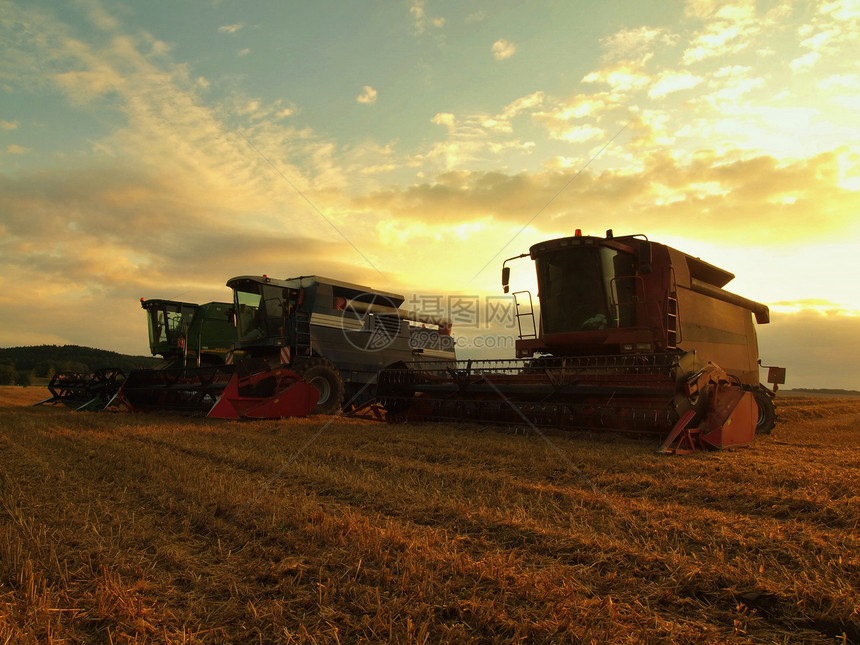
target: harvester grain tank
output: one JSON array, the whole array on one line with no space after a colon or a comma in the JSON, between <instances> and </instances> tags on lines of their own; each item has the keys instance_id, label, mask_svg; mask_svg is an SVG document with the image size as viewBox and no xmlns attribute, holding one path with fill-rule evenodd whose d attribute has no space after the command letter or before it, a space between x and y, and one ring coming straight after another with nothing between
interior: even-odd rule
<instances>
[{"instance_id":1,"label":"harvester grain tank","mask_svg":"<svg viewBox=\"0 0 860 645\"><path fill-rule=\"evenodd\" d=\"M226 285L233 289L237 331L235 350L243 353L247 360L261 360L272 366L289 366L320 391L320 399L315 412L334 413L344 406L353 407L371 398L375 392L376 378L380 370L398 362L428 360L450 363L456 360L450 320L403 309L404 295L314 275L279 280L263 275L234 277Z\"/></svg>"},{"instance_id":2,"label":"harvester grain tank","mask_svg":"<svg viewBox=\"0 0 860 645\"><path fill-rule=\"evenodd\" d=\"M392 419L458 419L651 434L665 437L661 451L739 447L750 443L756 431L769 432L775 422L774 393L759 382L759 363L754 318L759 325L769 322L768 307L722 289L734 274L641 235L596 237L577 235L541 242L503 264L502 279L505 292L509 292L510 261L528 257L534 261L538 287L538 312L528 290L514 293L519 336L516 342L516 359L459 363L455 369L413 364L387 370L380 375L379 393Z\"/></svg>"}]
</instances>

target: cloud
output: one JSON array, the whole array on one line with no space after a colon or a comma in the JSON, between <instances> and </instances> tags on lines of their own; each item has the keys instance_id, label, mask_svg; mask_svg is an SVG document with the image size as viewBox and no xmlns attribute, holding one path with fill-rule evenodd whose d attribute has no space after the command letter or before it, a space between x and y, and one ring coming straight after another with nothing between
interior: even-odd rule
<instances>
[{"instance_id":1,"label":"cloud","mask_svg":"<svg viewBox=\"0 0 860 645\"><path fill-rule=\"evenodd\" d=\"M502 113L502 117L507 120L513 118L521 113L525 111L533 110L541 106L544 102L546 95L543 91L537 91L522 97L506 105Z\"/></svg>"},{"instance_id":2,"label":"cloud","mask_svg":"<svg viewBox=\"0 0 860 645\"><path fill-rule=\"evenodd\" d=\"M810 51L794 59L789 63L793 71L801 71L811 69L818 62L821 57L821 53L817 51Z\"/></svg>"},{"instance_id":3,"label":"cloud","mask_svg":"<svg viewBox=\"0 0 860 645\"><path fill-rule=\"evenodd\" d=\"M5 150L6 154L25 154L33 151L29 148L28 148L15 144L9 144Z\"/></svg>"},{"instance_id":4,"label":"cloud","mask_svg":"<svg viewBox=\"0 0 860 645\"><path fill-rule=\"evenodd\" d=\"M571 179L571 171L507 174L495 172L447 172L434 181L401 188L391 188L355 198L354 207L379 213L388 218L456 224L490 217L500 225L522 223L552 200L552 207L536 225L552 230L555 221L595 222L599 231L605 213L611 212L617 229L639 230L646 221L648 230L704 238L715 236L726 244L748 242L748 221L755 220L762 244L777 244L794 238L794 225L814 215L817 227L809 233L820 237L841 229L860 207L860 194L839 188L839 156L832 152L806 160L782 161L766 156L737 159L733 152L721 156L704 150L690 162L681 162L665 154L652 156L641 171L631 174L623 171L583 172L561 193L557 193Z\"/></svg>"},{"instance_id":5,"label":"cloud","mask_svg":"<svg viewBox=\"0 0 860 645\"><path fill-rule=\"evenodd\" d=\"M513 128L510 122L505 120L500 120L493 118L486 118L481 123L482 127L491 131L509 133L513 132Z\"/></svg>"},{"instance_id":6,"label":"cloud","mask_svg":"<svg viewBox=\"0 0 860 645\"><path fill-rule=\"evenodd\" d=\"M224 33L233 34L244 28L246 26L242 23L236 23L234 24L219 26L218 31L220 33Z\"/></svg>"},{"instance_id":7,"label":"cloud","mask_svg":"<svg viewBox=\"0 0 860 645\"><path fill-rule=\"evenodd\" d=\"M0 129L5 130L16 130L19 126L19 121L4 121L0 120Z\"/></svg>"},{"instance_id":8,"label":"cloud","mask_svg":"<svg viewBox=\"0 0 860 645\"><path fill-rule=\"evenodd\" d=\"M686 66L710 59L738 53L746 49L763 28L765 22L757 15L755 4L744 0L723 3L703 2L688 2L687 9L688 15L703 19L705 23L704 27L697 33L683 53L682 61Z\"/></svg>"},{"instance_id":9,"label":"cloud","mask_svg":"<svg viewBox=\"0 0 860 645\"><path fill-rule=\"evenodd\" d=\"M548 128L549 134L555 139L572 143L582 143L599 140L605 140L607 136L607 132L601 128L586 124L557 124Z\"/></svg>"},{"instance_id":10,"label":"cloud","mask_svg":"<svg viewBox=\"0 0 860 645\"><path fill-rule=\"evenodd\" d=\"M758 328L759 352L765 364L776 364L787 368L785 389L801 387L860 390L860 374L855 370L844 371L838 366L857 365L860 360L860 343L855 342L860 334L860 316L837 315L810 310L803 310L795 313L772 312L770 323Z\"/></svg>"},{"instance_id":11,"label":"cloud","mask_svg":"<svg viewBox=\"0 0 860 645\"><path fill-rule=\"evenodd\" d=\"M802 87L795 84L771 87L772 80L755 66L727 65L702 76L706 79L685 101L683 112L675 111L675 129L679 143L710 141L712 146L720 146L723 141L729 146L767 152L778 157L795 157L810 156L856 140L856 128L847 120L838 116L833 119L833 111L827 103L838 105L840 98L857 93L849 89L841 89L833 83L825 87L812 78L803 80Z\"/></svg>"},{"instance_id":12,"label":"cloud","mask_svg":"<svg viewBox=\"0 0 860 645\"><path fill-rule=\"evenodd\" d=\"M860 90L860 77L856 74L834 74L821 79L817 85L824 90L831 90L833 89L840 90L844 89L853 92Z\"/></svg>"},{"instance_id":13,"label":"cloud","mask_svg":"<svg viewBox=\"0 0 860 645\"><path fill-rule=\"evenodd\" d=\"M261 107L261 102L257 99L249 100L244 106L240 106L236 113L243 115L253 115L257 118L259 118L260 111Z\"/></svg>"},{"instance_id":14,"label":"cloud","mask_svg":"<svg viewBox=\"0 0 860 645\"><path fill-rule=\"evenodd\" d=\"M444 17L431 17L427 15L426 8L426 0L413 0L409 10L413 20L413 26L417 34L424 34L430 26L439 29L443 27L446 21Z\"/></svg>"},{"instance_id":15,"label":"cloud","mask_svg":"<svg viewBox=\"0 0 860 645\"><path fill-rule=\"evenodd\" d=\"M856 94L851 95L838 96L831 99L833 103L837 104L846 109L856 113L860 111L860 95Z\"/></svg>"},{"instance_id":16,"label":"cloud","mask_svg":"<svg viewBox=\"0 0 860 645\"><path fill-rule=\"evenodd\" d=\"M74 104L82 105L98 99L111 92L116 91L126 82L122 76L106 65L102 65L92 70L79 70L59 73L54 76L57 84L67 95Z\"/></svg>"},{"instance_id":17,"label":"cloud","mask_svg":"<svg viewBox=\"0 0 860 645\"><path fill-rule=\"evenodd\" d=\"M544 91L538 91L520 98L505 106L500 113L492 116L481 114L467 115L459 118L450 113L437 113L430 122L448 127L449 131L465 137L470 137L473 141L477 137L485 137L488 132L503 133L512 133L514 129L511 120L523 113L535 113L537 109L543 105L545 96ZM498 142L487 141L487 146L494 146L505 145Z\"/></svg>"},{"instance_id":18,"label":"cloud","mask_svg":"<svg viewBox=\"0 0 860 645\"><path fill-rule=\"evenodd\" d=\"M409 156L409 164L422 169L422 174L426 174L429 169L432 174L433 169L440 169L444 171L454 170L479 159L487 147L487 138L476 138L463 131L459 126L450 133L451 139L435 143L424 153Z\"/></svg>"},{"instance_id":19,"label":"cloud","mask_svg":"<svg viewBox=\"0 0 860 645\"><path fill-rule=\"evenodd\" d=\"M316 137L311 130L275 125L286 109L280 101L268 105L257 99L235 95L206 108L196 95L201 86L182 65L173 65L168 61L153 62L141 51L150 41L117 35L96 46L66 38L49 38L52 49L48 77L75 103L97 103L110 94L111 109L123 117L122 126L92 144L96 154L77 163L82 172L72 180L49 173L39 180L26 178L4 187L4 226L9 234L7 249L23 248L25 239L45 239L39 229L19 229L27 212L38 222L49 221L54 229L75 241L46 246L56 258L92 244L111 251L117 262L146 255L154 268L160 265L157 257L173 243L205 231L223 231L225 243L211 246L225 249L236 236L235 222L241 221L244 234L252 236L268 229L284 230L286 213L303 213L287 227L293 236L311 239L328 225L310 211L295 189L324 208L330 200L320 192L340 185L343 175L332 160L332 143ZM126 229L130 243L107 245L105 239ZM52 22L30 33L59 33ZM146 242L163 242L164 247L145 254ZM225 128L219 111L230 116L233 126ZM28 42L24 50L35 52L40 42ZM73 184L92 195L79 195ZM109 152L113 159L106 161L102 155ZM137 228L147 232L136 237ZM26 23L31 15L19 16ZM21 74L30 74L26 64Z\"/></svg>"},{"instance_id":20,"label":"cloud","mask_svg":"<svg viewBox=\"0 0 860 645\"><path fill-rule=\"evenodd\" d=\"M371 104L376 102L378 93L374 88L366 84L363 88L362 93L356 98L357 102L364 104Z\"/></svg>"},{"instance_id":21,"label":"cloud","mask_svg":"<svg viewBox=\"0 0 860 645\"><path fill-rule=\"evenodd\" d=\"M679 132L672 127L671 115L668 111L656 109L642 109L631 113L631 116L626 125L627 130L636 136L627 145L635 155L644 154L649 154L656 149L667 149L674 145Z\"/></svg>"},{"instance_id":22,"label":"cloud","mask_svg":"<svg viewBox=\"0 0 860 645\"><path fill-rule=\"evenodd\" d=\"M155 54L167 54L171 50L171 46L166 43L162 41L156 41L152 42L152 52Z\"/></svg>"},{"instance_id":23,"label":"cloud","mask_svg":"<svg viewBox=\"0 0 860 645\"><path fill-rule=\"evenodd\" d=\"M443 125L450 129L456 127L456 117L450 113L445 112L443 113L437 113L431 120L432 123L439 125Z\"/></svg>"},{"instance_id":24,"label":"cloud","mask_svg":"<svg viewBox=\"0 0 860 645\"><path fill-rule=\"evenodd\" d=\"M648 93L651 98L661 98L671 93L694 88L704 81L701 77L685 71L680 72L672 71L666 71L660 74L649 90Z\"/></svg>"},{"instance_id":25,"label":"cloud","mask_svg":"<svg viewBox=\"0 0 860 645\"><path fill-rule=\"evenodd\" d=\"M623 29L610 36L601 38L600 42L604 52L604 61L640 59L651 54L658 47L665 48L674 46L679 41L679 36L663 28L642 27Z\"/></svg>"},{"instance_id":26,"label":"cloud","mask_svg":"<svg viewBox=\"0 0 860 645\"><path fill-rule=\"evenodd\" d=\"M86 14L89 20L99 29L105 32L111 32L115 30L119 27L119 21L105 10L97 0L83 0L78 4Z\"/></svg>"},{"instance_id":27,"label":"cloud","mask_svg":"<svg viewBox=\"0 0 860 645\"><path fill-rule=\"evenodd\" d=\"M493 55L496 60L505 60L512 57L517 51L517 46L504 39L500 39L493 43L491 48Z\"/></svg>"},{"instance_id":28,"label":"cloud","mask_svg":"<svg viewBox=\"0 0 860 645\"><path fill-rule=\"evenodd\" d=\"M800 46L806 52L790 62L792 69L798 71L810 69L823 59L830 59L843 54L851 54L856 47L856 35L860 29L860 6L855 0L836 0L817 4L817 11L811 19L798 28L798 35L801 39Z\"/></svg>"},{"instance_id":29,"label":"cloud","mask_svg":"<svg viewBox=\"0 0 860 645\"><path fill-rule=\"evenodd\" d=\"M614 92L628 93L645 87L651 82L650 75L643 69L649 58L636 62L622 62L588 73L581 81L585 83L605 84L610 86Z\"/></svg>"},{"instance_id":30,"label":"cloud","mask_svg":"<svg viewBox=\"0 0 860 645\"><path fill-rule=\"evenodd\" d=\"M416 26L421 25L423 28L425 17L425 10L424 8L426 3L425 0L414 0L411 5L409 10L415 20Z\"/></svg>"},{"instance_id":31,"label":"cloud","mask_svg":"<svg viewBox=\"0 0 860 645\"><path fill-rule=\"evenodd\" d=\"M107 337L145 347L144 326L125 339L128 320L135 320L134 303L141 296L203 301L230 297L223 283L234 275L265 273L282 277L301 274L351 275L366 281L376 273L361 261L347 242L331 233L330 225L305 205L296 204L279 215L280 225L257 226L252 212L230 199L203 198L179 175L161 176L152 169L122 163L73 171L54 171L0 178L0 208L4 215L0 245L1 307L14 313L0 331L0 345L61 341L101 347ZM55 324L40 323L41 335L33 333L31 311L39 310L50 301ZM339 227L343 227L336 213L328 217ZM93 326L94 311L99 311L97 328ZM114 312L125 312L125 324ZM350 228L342 228L351 237Z\"/></svg>"}]
</instances>

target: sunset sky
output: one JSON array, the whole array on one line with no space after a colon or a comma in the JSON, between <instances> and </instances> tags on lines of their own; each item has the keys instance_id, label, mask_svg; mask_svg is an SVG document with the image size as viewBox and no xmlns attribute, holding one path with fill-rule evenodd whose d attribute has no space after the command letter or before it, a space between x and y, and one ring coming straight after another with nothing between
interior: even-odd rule
<instances>
[{"instance_id":1,"label":"sunset sky","mask_svg":"<svg viewBox=\"0 0 860 645\"><path fill-rule=\"evenodd\" d=\"M541 240L571 234L642 233L729 270L738 277L725 288L771 306L773 322L758 329L762 360L789 368L787 387L860 388L860 0L784 1L631 0L502 2L453 0L258 2L148 0L144 2L0 0L0 345L77 344L134 354L149 354L141 296L201 302L231 299L225 284L231 276L320 274L402 293L498 296L501 262ZM515 284L527 285L528 263L514 266Z\"/></svg>"}]
</instances>

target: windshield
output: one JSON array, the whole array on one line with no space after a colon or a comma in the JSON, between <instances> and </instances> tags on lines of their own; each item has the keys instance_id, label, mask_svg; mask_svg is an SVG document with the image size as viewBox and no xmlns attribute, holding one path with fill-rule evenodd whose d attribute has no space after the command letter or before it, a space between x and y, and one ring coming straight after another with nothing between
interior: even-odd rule
<instances>
[{"instance_id":1,"label":"windshield","mask_svg":"<svg viewBox=\"0 0 860 645\"><path fill-rule=\"evenodd\" d=\"M633 325L635 286L633 256L605 247L578 247L558 250L536 257L536 263L543 333L559 333L594 330Z\"/></svg>"},{"instance_id":2,"label":"windshield","mask_svg":"<svg viewBox=\"0 0 860 645\"><path fill-rule=\"evenodd\" d=\"M176 345L184 330L182 309L180 305L163 305L165 306L150 310L150 324L149 328L150 344L153 348L162 344Z\"/></svg>"},{"instance_id":3,"label":"windshield","mask_svg":"<svg viewBox=\"0 0 860 645\"><path fill-rule=\"evenodd\" d=\"M258 339L266 336L265 322L260 312L261 295L258 293L240 290L235 290L236 319L238 334L238 339L242 341Z\"/></svg>"},{"instance_id":4,"label":"windshield","mask_svg":"<svg viewBox=\"0 0 860 645\"><path fill-rule=\"evenodd\" d=\"M287 313L295 303L295 291L274 285L245 282L241 288L235 288L235 303L237 314L238 340L242 342L253 341L262 339L271 340L285 336L286 322Z\"/></svg>"}]
</instances>

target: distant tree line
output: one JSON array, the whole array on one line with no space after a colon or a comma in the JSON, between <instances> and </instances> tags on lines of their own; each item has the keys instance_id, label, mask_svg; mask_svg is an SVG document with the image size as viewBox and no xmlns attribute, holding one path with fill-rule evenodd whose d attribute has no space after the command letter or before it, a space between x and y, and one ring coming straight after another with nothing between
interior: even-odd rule
<instances>
[{"instance_id":1,"label":"distant tree line","mask_svg":"<svg viewBox=\"0 0 860 645\"><path fill-rule=\"evenodd\" d=\"M103 368L121 368L126 374L134 369L153 367L159 363L159 359L151 357L126 355L104 350L74 345L43 345L6 348L0 348L0 385L30 385L35 378L51 378L56 372L79 372L86 373Z\"/></svg>"},{"instance_id":2,"label":"distant tree line","mask_svg":"<svg viewBox=\"0 0 860 645\"><path fill-rule=\"evenodd\" d=\"M22 371L18 371L13 364L0 363L0 385L20 385L27 386L32 383L32 377L30 372Z\"/></svg>"}]
</instances>

